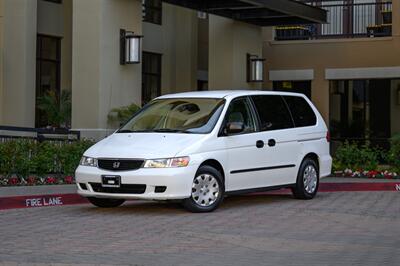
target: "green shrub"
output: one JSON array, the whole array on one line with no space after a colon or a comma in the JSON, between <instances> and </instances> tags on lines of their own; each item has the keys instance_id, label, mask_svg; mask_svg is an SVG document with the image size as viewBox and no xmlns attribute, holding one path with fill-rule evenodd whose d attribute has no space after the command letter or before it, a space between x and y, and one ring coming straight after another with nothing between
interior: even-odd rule
<instances>
[{"instance_id":1,"label":"green shrub","mask_svg":"<svg viewBox=\"0 0 400 266\"><path fill-rule=\"evenodd\" d=\"M74 142L68 145L66 145L61 149L60 150L58 154L58 159L60 164L61 170L60 168L61 172L67 175L74 175L75 170L79 164L79 162L85 150L87 150L89 147L93 145L93 142L88 140L82 140L84 141Z\"/></svg>"},{"instance_id":2,"label":"green shrub","mask_svg":"<svg viewBox=\"0 0 400 266\"><path fill-rule=\"evenodd\" d=\"M388 155L389 161L394 167L397 172L400 172L400 133L396 134L391 138L391 148Z\"/></svg>"},{"instance_id":3,"label":"green shrub","mask_svg":"<svg viewBox=\"0 0 400 266\"><path fill-rule=\"evenodd\" d=\"M334 169L339 170L343 170L348 168L355 170L375 170L377 167L379 162L378 159L381 153L379 150L372 148L367 144L360 146L354 143L350 143L346 141L338 148L335 154L334 163Z\"/></svg>"},{"instance_id":4,"label":"green shrub","mask_svg":"<svg viewBox=\"0 0 400 266\"><path fill-rule=\"evenodd\" d=\"M84 140L69 142L52 142L46 141L39 143L33 140L21 139L17 139L0 143L0 175L9 176L14 174L26 177L31 174L35 174L39 176L43 176L47 174L54 174L73 175L75 170L84 151L94 144L93 142L88 140Z\"/></svg>"},{"instance_id":5,"label":"green shrub","mask_svg":"<svg viewBox=\"0 0 400 266\"><path fill-rule=\"evenodd\" d=\"M38 102L37 105L38 109L43 111L46 117L48 125L58 128L61 127L65 127L70 124L71 116L71 91L62 90L60 95L54 92L56 91L50 91L43 96L38 98Z\"/></svg>"}]
</instances>

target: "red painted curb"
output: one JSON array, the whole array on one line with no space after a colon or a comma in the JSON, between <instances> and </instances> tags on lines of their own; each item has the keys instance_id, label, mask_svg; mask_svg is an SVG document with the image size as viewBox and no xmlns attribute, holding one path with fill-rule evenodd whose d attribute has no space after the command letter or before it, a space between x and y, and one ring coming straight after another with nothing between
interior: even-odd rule
<instances>
[{"instance_id":1,"label":"red painted curb","mask_svg":"<svg viewBox=\"0 0 400 266\"><path fill-rule=\"evenodd\" d=\"M321 183L319 189L320 192L332 192L339 191L343 192L350 191L400 191L400 182L383 182L379 183L378 182L374 183Z\"/></svg>"},{"instance_id":2,"label":"red painted curb","mask_svg":"<svg viewBox=\"0 0 400 266\"><path fill-rule=\"evenodd\" d=\"M22 196L6 197L0 197L0 210L10 209L27 208L44 207L57 206L79 204L88 203L87 199L77 194L71 193L73 194L65 194L43 195Z\"/></svg>"},{"instance_id":3,"label":"red painted curb","mask_svg":"<svg viewBox=\"0 0 400 266\"><path fill-rule=\"evenodd\" d=\"M77 194L72 193L70 194L38 195L28 196L0 197L0 210L24 208L49 207L52 206L58 206L80 204L88 203L87 199ZM400 192L400 182L389 182L383 183L320 183L319 192L351 192L374 191L396 191ZM250 195L285 194L290 194L290 189L281 189L283 190L255 193L248 194Z\"/></svg>"},{"instance_id":4,"label":"red painted curb","mask_svg":"<svg viewBox=\"0 0 400 266\"><path fill-rule=\"evenodd\" d=\"M383 182L379 183L377 182L375 183L320 183L319 187L318 192L358 192L379 191L385 191L400 192L400 182ZM290 189L282 189L280 190L264 192L252 193L249 195L264 195L268 194L283 195L291 193Z\"/></svg>"}]
</instances>

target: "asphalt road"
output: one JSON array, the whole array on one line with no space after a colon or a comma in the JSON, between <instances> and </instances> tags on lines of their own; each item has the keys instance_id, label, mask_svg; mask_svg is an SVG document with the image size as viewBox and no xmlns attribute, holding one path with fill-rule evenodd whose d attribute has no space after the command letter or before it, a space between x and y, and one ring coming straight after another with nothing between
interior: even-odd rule
<instances>
[{"instance_id":1,"label":"asphalt road","mask_svg":"<svg viewBox=\"0 0 400 266\"><path fill-rule=\"evenodd\" d=\"M375 265L400 265L400 192L336 192L334 193L320 193L314 200L308 201L295 200L289 195L238 196L226 198L222 206L215 212L206 214L194 214L184 211L179 204L131 201L116 209L101 209L86 205L8 210L0 211L0 265L202 265Z\"/></svg>"}]
</instances>

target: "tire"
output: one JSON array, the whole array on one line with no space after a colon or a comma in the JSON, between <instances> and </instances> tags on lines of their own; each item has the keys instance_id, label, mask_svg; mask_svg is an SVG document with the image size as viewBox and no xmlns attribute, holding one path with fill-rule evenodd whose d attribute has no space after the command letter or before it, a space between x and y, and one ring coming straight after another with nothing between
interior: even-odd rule
<instances>
[{"instance_id":1,"label":"tire","mask_svg":"<svg viewBox=\"0 0 400 266\"><path fill-rule=\"evenodd\" d=\"M116 199L98 198L91 197L87 198L89 202L98 207L105 208L110 208L117 207L123 204L126 201L123 199Z\"/></svg>"},{"instance_id":2,"label":"tire","mask_svg":"<svg viewBox=\"0 0 400 266\"><path fill-rule=\"evenodd\" d=\"M193 180L192 187L191 196L188 198L183 200L183 205L185 209L189 211L198 213L203 212L210 212L214 210L222 203L224 195L225 189L223 181L222 174L217 170L213 167L209 166L201 166L198 170Z\"/></svg>"},{"instance_id":3,"label":"tire","mask_svg":"<svg viewBox=\"0 0 400 266\"><path fill-rule=\"evenodd\" d=\"M299 170L295 187L292 188L292 192L295 198L300 199L308 200L314 198L317 193L319 185L319 171L317 163L313 159L305 158L301 164Z\"/></svg>"}]
</instances>

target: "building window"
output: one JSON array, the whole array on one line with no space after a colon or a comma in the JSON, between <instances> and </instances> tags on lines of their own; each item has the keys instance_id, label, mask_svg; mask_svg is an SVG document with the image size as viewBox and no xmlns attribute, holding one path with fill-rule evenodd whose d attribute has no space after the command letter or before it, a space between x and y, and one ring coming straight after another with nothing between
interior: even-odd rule
<instances>
[{"instance_id":1,"label":"building window","mask_svg":"<svg viewBox=\"0 0 400 266\"><path fill-rule=\"evenodd\" d=\"M277 91L294 92L301 93L305 95L311 100L311 81L274 81L273 84L273 89Z\"/></svg>"},{"instance_id":2,"label":"building window","mask_svg":"<svg viewBox=\"0 0 400 266\"><path fill-rule=\"evenodd\" d=\"M36 76L36 106L37 104L38 98L42 97L50 92L54 92L58 96L60 92L60 65L61 57L60 53L61 49L61 38L42 35L37 35L37 47ZM47 120L47 115L36 107L36 110L35 123L36 127L42 127L48 125Z\"/></svg>"},{"instance_id":3,"label":"building window","mask_svg":"<svg viewBox=\"0 0 400 266\"><path fill-rule=\"evenodd\" d=\"M160 54L147 52L143 52L142 75L142 104L145 104L156 97L160 96L161 92L161 61L162 55Z\"/></svg>"},{"instance_id":4,"label":"building window","mask_svg":"<svg viewBox=\"0 0 400 266\"><path fill-rule=\"evenodd\" d=\"M143 21L160 25L162 24L162 1L160 0L142 0L143 10Z\"/></svg>"},{"instance_id":5,"label":"building window","mask_svg":"<svg viewBox=\"0 0 400 266\"><path fill-rule=\"evenodd\" d=\"M400 111L400 106L396 104L395 98L398 87L399 89L400 80L380 79L372 79L370 80L339 80L330 82L330 110L329 114L330 122L330 129L332 138L333 150L344 140L353 141L362 144L369 143L373 146L376 146L385 149L389 149L389 137L400 130L400 120L396 119Z\"/></svg>"}]
</instances>

